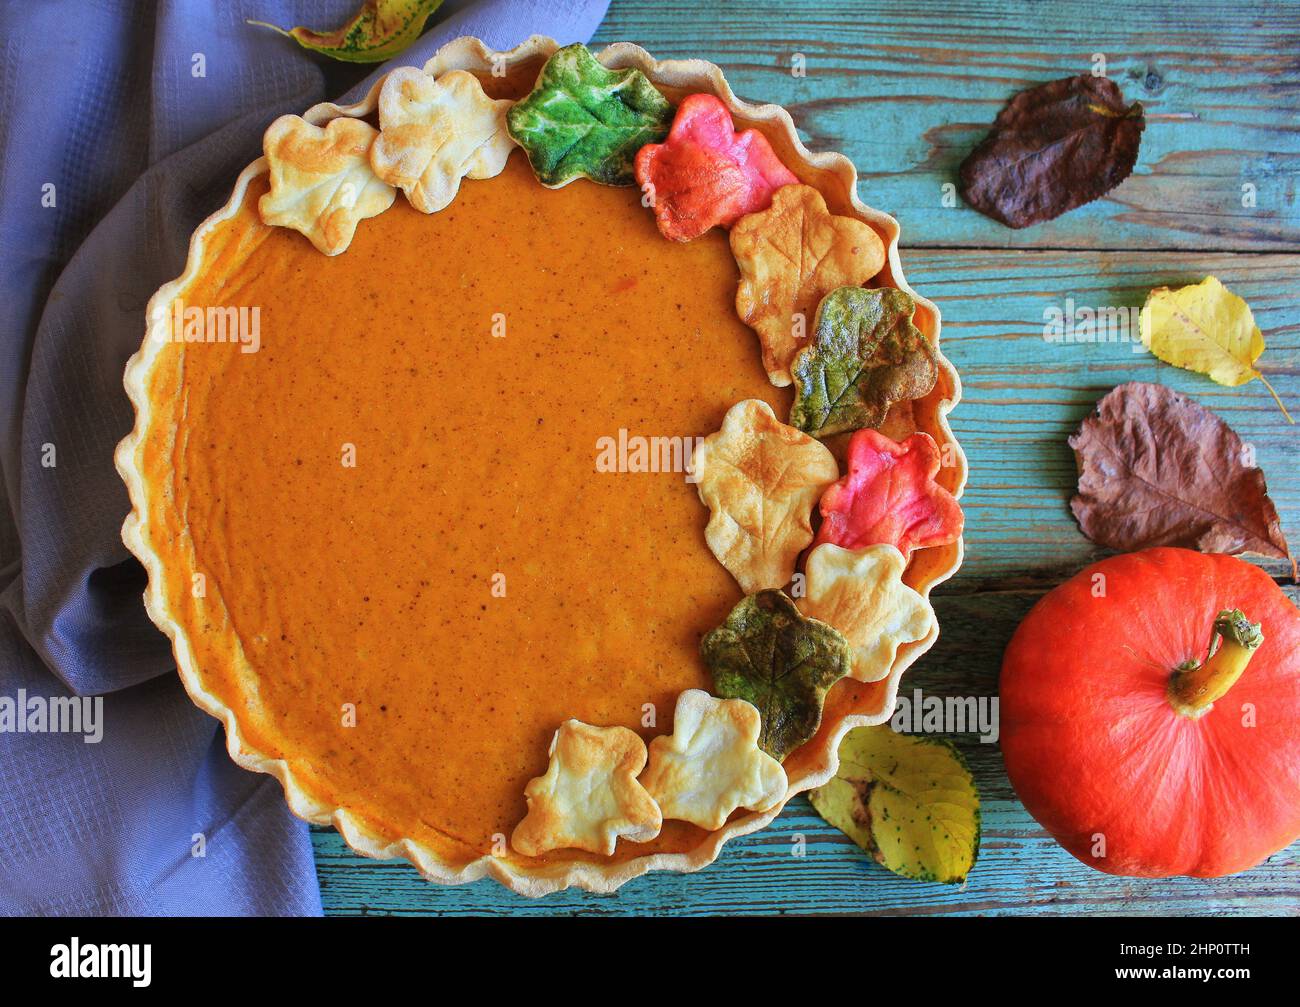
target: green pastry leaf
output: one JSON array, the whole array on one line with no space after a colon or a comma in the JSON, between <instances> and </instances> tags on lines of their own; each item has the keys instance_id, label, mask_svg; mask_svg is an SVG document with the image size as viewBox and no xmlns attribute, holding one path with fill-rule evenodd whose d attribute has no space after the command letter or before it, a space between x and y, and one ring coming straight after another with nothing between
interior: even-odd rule
<instances>
[{"instance_id":1,"label":"green pastry leaf","mask_svg":"<svg viewBox=\"0 0 1300 1007\"><path fill-rule=\"evenodd\" d=\"M921 397L932 390L938 378L937 355L931 342L911 323L916 304L906 292L892 288L869 289L845 286L833 290L820 301L812 341L799 352L790 367L797 389L790 424L818 437L882 424L892 403Z\"/></svg>"},{"instance_id":2,"label":"green pastry leaf","mask_svg":"<svg viewBox=\"0 0 1300 1007\"><path fill-rule=\"evenodd\" d=\"M963 882L975 863L979 849L980 813L978 790L963 758L949 742L939 738L899 734L889 724L854 729L845 736L839 749L840 767L836 777L808 795L817 812L892 872L911 879L953 884Z\"/></svg>"},{"instance_id":3,"label":"green pastry leaf","mask_svg":"<svg viewBox=\"0 0 1300 1007\"><path fill-rule=\"evenodd\" d=\"M779 590L763 590L740 601L722 625L702 638L701 651L712 672L715 693L720 697L745 699L759 709L762 719L759 747L780 761L815 734L821 722L823 702L828 688L850 671L852 660L850 644L838 631L820 621L803 616L792 601Z\"/></svg>"},{"instance_id":4,"label":"green pastry leaf","mask_svg":"<svg viewBox=\"0 0 1300 1007\"><path fill-rule=\"evenodd\" d=\"M269 28L295 40L303 47L341 61L364 63L383 62L401 53L419 37L429 16L441 6L443 0L367 0L347 23L332 31L322 32L299 26L286 30L262 21L248 21L253 25Z\"/></svg>"},{"instance_id":5,"label":"green pastry leaf","mask_svg":"<svg viewBox=\"0 0 1300 1007\"><path fill-rule=\"evenodd\" d=\"M663 141L673 118L673 106L638 69L631 68L614 71L604 68L583 44L572 44L557 51L547 61L532 92L508 111L508 127L511 135L525 150L538 179L552 189L581 176L606 185L631 185L635 182L633 166L635 155L644 144Z\"/></svg>"}]
</instances>

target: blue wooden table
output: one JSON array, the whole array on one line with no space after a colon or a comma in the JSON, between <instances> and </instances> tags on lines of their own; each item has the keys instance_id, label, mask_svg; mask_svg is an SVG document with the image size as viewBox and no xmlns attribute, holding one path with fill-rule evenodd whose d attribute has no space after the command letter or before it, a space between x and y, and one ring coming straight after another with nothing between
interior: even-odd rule
<instances>
[{"instance_id":1,"label":"blue wooden table","mask_svg":"<svg viewBox=\"0 0 1300 1007\"><path fill-rule=\"evenodd\" d=\"M594 42L635 41L660 57L702 57L721 64L738 95L788 107L811 149L840 149L858 165L862 198L901 220L904 268L911 283L943 308L943 348L963 376L964 398L951 420L970 461L966 565L936 597L942 639L903 682L938 695L994 696L1002 651L1019 619L1044 591L1103 554L1079 534L1066 506L1077 476L1066 439L1100 396L1124 380L1162 381L1213 409L1255 447L1286 531L1300 547L1300 440L1258 383L1231 390L1166 365L1126 343L1057 345L1042 339L1045 307L1141 305L1149 288L1217 276L1251 303L1269 346L1259 365L1294 414L1300 411L1300 3L1155 2L949 3L915 0L860 3L796 0L781 4L615 0ZM996 748L968 735L954 738L973 766L983 798L983 838L979 862L964 887L907 882L876 866L799 798L765 831L730 844L716 864L699 874L646 876L605 898L572 891L529 902L488 881L454 890L427 885L407 864L357 858L332 830L313 832L326 912L341 914L900 914L1300 914L1300 843L1249 873L1219 880L1110 878L1083 867L1054 845L1014 798ZM1127 98L1145 103L1148 122L1135 174L1107 198L1038 227L1013 232L943 197L957 167L1009 96L1028 85L1092 70L1098 55ZM789 73L795 52L805 57L806 77ZM1265 567L1285 583L1281 563Z\"/></svg>"}]
</instances>

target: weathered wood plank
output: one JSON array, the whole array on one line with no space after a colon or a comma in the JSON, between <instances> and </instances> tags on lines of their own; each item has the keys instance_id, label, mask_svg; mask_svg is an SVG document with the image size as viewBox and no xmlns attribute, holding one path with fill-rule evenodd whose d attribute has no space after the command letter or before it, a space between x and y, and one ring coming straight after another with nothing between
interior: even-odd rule
<instances>
[{"instance_id":1,"label":"weathered wood plank","mask_svg":"<svg viewBox=\"0 0 1300 1007\"><path fill-rule=\"evenodd\" d=\"M1295 249L1300 241L1300 4L1267 1L1244 8L1211 0L1117 5L1081 0L1026 5L977 0L955 7L944 0L888 0L868 5L842 0L779 4L676 0L653 4L614 0L595 41L635 40L659 57L701 57L720 63L739 95L788 107L812 149L841 150L863 173L862 196L901 219L905 244L1007 247ZM1107 75L1120 84L1128 100L1142 100L1149 118L1135 175L1106 199L1022 232L1008 229L963 206L943 207L943 187L1010 95L1036 83L1093 70L1093 53L1105 54ZM798 52L806 58L806 77L791 76L791 58ZM1254 185L1256 206L1242 205L1245 184Z\"/></svg>"},{"instance_id":2,"label":"weathered wood plank","mask_svg":"<svg viewBox=\"0 0 1300 1007\"><path fill-rule=\"evenodd\" d=\"M1257 364L1295 414L1300 398L1300 256L1158 253L960 252L914 249L902 256L910 283L939 303L944 317L942 345L962 376L964 398L951 417L955 432L969 458L971 476L963 503L967 516L967 557L953 589L1055 583L1102 554L1080 534L1067 506L1077 484L1077 468L1066 440L1098 399L1118 383L1139 379L1167 384L1213 410L1253 445L1287 533L1300 544L1300 427L1288 425L1261 383L1225 389L1203 376L1161 363L1143 349L1134 331L1131 341L1063 344L1044 340L1044 309L1067 306L1139 308L1151 286L1184 284L1214 273L1251 304L1269 346ZM1290 572L1288 563L1262 562L1275 576Z\"/></svg>"},{"instance_id":3,"label":"weathered wood plank","mask_svg":"<svg viewBox=\"0 0 1300 1007\"><path fill-rule=\"evenodd\" d=\"M717 863L694 875L658 874L633 881L613 897L566 891L535 902L517 897L490 881L451 890L427 884L405 863L368 861L352 854L333 831L313 832L324 903L328 912L375 914L534 914L635 915L777 914L812 915L832 913L958 915L1115 913L1129 915L1300 915L1300 842L1250 872L1224 879L1126 879L1099 874L1068 856L1033 822L1011 792L997 747L968 734L954 738L970 762L982 794L983 834L979 862L965 885L957 888L905 881L878 867L840 833L826 825L802 799L792 803L769 829L729 845ZM994 696L1002 652L1016 624L1041 593L1025 591L942 597L936 602L944 633L934 651L912 672L904 685L936 695ZM804 856L793 855L797 836L805 837Z\"/></svg>"}]
</instances>

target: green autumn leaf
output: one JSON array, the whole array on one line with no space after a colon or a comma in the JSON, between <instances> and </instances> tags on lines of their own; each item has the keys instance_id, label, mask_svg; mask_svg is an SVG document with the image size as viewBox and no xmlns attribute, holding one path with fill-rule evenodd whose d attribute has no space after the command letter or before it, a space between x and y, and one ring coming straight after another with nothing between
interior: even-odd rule
<instances>
[{"instance_id":1,"label":"green autumn leaf","mask_svg":"<svg viewBox=\"0 0 1300 1007\"><path fill-rule=\"evenodd\" d=\"M818 437L882 424L892 403L921 397L932 390L938 378L937 357L932 343L911 323L916 304L906 292L892 288L870 289L848 286L828 292L818 307L812 340L796 356L790 368L796 385L796 397L791 410L790 424Z\"/></svg>"},{"instance_id":2,"label":"green autumn leaf","mask_svg":"<svg viewBox=\"0 0 1300 1007\"><path fill-rule=\"evenodd\" d=\"M364 63L382 62L400 54L419 37L429 16L441 6L443 0L367 0L350 20L336 30L321 32L300 26L287 30L266 22L249 20L249 24L270 28L293 39L304 47L341 61Z\"/></svg>"},{"instance_id":3,"label":"green autumn leaf","mask_svg":"<svg viewBox=\"0 0 1300 1007\"><path fill-rule=\"evenodd\" d=\"M532 92L508 111L508 132L525 150L541 184L555 189L580 176L606 185L631 185L635 181L633 167L635 155L644 144L663 141L673 118L673 106L638 69L630 68L616 71L606 70L583 44L573 44L556 51L547 61Z\"/></svg>"},{"instance_id":4,"label":"green autumn leaf","mask_svg":"<svg viewBox=\"0 0 1300 1007\"><path fill-rule=\"evenodd\" d=\"M851 670L852 655L849 643L837 630L815 619L805 617L785 594L778 590L763 590L740 601L722 625L702 638L701 651L712 672L715 693L722 698L738 698L750 702L760 711L762 722L759 747L780 761L815 734L821 722L823 702L828 689Z\"/></svg>"},{"instance_id":5,"label":"green autumn leaf","mask_svg":"<svg viewBox=\"0 0 1300 1007\"><path fill-rule=\"evenodd\" d=\"M824 820L842 831L889 870L906 878L952 884L963 882L976 860L979 846L980 816L978 791L965 761L950 743L940 738L900 734L886 724L848 731L839 748L840 767L836 776L809 794L810 801Z\"/></svg>"}]
</instances>

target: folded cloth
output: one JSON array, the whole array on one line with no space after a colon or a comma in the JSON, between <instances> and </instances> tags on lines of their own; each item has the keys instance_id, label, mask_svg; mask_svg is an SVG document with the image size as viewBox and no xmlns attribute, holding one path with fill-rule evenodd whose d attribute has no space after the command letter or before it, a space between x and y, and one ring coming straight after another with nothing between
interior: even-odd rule
<instances>
[{"instance_id":1,"label":"folded cloth","mask_svg":"<svg viewBox=\"0 0 1300 1007\"><path fill-rule=\"evenodd\" d=\"M360 0L116 3L51 0L0 8L5 70L0 75L0 249L4 311L0 321L0 466L6 507L0 507L0 914L320 914L321 904L307 828L290 815L274 779L240 770L227 758L221 726L190 703L176 677L169 647L142 610L143 572L119 539L129 501L112 463L113 449L134 421L121 381L125 362L142 341L145 303L157 287L181 273L192 229L226 200L238 170L259 155L262 130L278 114L299 111L350 88L353 101L382 69L333 63L246 19L322 28L343 24ZM431 27L397 62L419 65L448 39L471 33L502 49L538 33L569 42L589 39L608 3L537 0L452 0L435 14Z\"/></svg>"}]
</instances>

